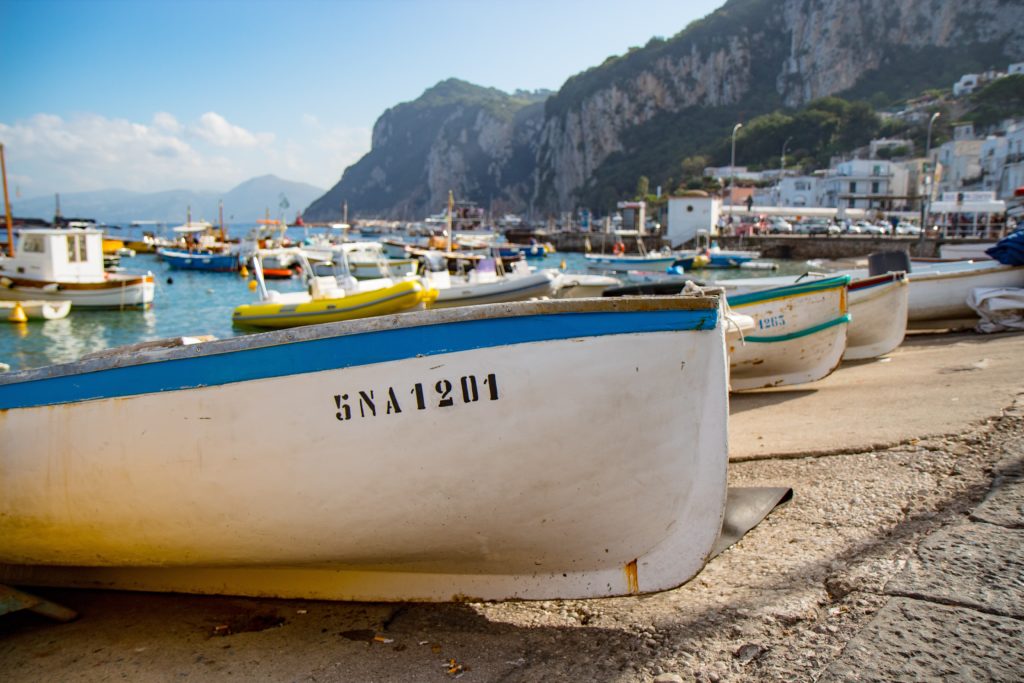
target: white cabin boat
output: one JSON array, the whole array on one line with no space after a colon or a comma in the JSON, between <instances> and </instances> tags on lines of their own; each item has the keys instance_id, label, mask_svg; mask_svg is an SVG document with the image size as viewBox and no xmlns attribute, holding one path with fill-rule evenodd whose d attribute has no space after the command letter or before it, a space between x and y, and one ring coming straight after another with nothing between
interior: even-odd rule
<instances>
[{"instance_id":1,"label":"white cabin boat","mask_svg":"<svg viewBox=\"0 0 1024 683\"><path fill-rule=\"evenodd\" d=\"M573 298L600 297L603 291L611 287L616 287L622 285L619 280L613 277L594 274L562 273L560 278L559 287L555 294L556 298Z\"/></svg>"},{"instance_id":2,"label":"white cabin boat","mask_svg":"<svg viewBox=\"0 0 1024 683\"><path fill-rule=\"evenodd\" d=\"M0 375L0 583L372 601L427 601L579 598L647 593L676 587L702 569L718 536L726 499L727 435L726 362L720 299L704 295L532 302L419 312L259 334L172 348L136 348L69 364ZM524 448L523 425L535 440Z\"/></svg>"},{"instance_id":3,"label":"white cabin boat","mask_svg":"<svg viewBox=\"0 0 1024 683\"><path fill-rule=\"evenodd\" d=\"M27 228L21 230L17 250L13 257L0 254L0 300L71 301L75 309L92 308L148 308L152 303L155 291L153 274L106 273L103 268L102 231L95 229L72 228L66 229Z\"/></svg>"},{"instance_id":4,"label":"white cabin boat","mask_svg":"<svg viewBox=\"0 0 1024 683\"><path fill-rule=\"evenodd\" d=\"M847 286L851 280L847 275L736 295L728 295L728 304L736 312L753 318L757 328L750 334L743 335L739 343L730 345L730 388L736 391L800 384L816 381L829 375L839 364L846 347L847 327L850 317L847 311Z\"/></svg>"}]
</instances>

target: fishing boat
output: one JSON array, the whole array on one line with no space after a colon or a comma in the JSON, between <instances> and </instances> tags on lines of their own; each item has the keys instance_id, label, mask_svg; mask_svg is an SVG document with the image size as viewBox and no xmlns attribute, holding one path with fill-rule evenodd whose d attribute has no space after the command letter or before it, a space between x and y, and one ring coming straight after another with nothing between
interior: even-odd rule
<instances>
[{"instance_id":1,"label":"fishing boat","mask_svg":"<svg viewBox=\"0 0 1024 683\"><path fill-rule=\"evenodd\" d=\"M338 246L346 251L346 256L352 275L358 279L371 279L383 277L402 277L416 273L420 260L408 256L396 258L388 258L380 242L361 241L342 244Z\"/></svg>"},{"instance_id":2,"label":"fishing boat","mask_svg":"<svg viewBox=\"0 0 1024 683\"><path fill-rule=\"evenodd\" d=\"M232 325L247 327L270 328L276 329L386 315L423 308L435 300L438 294L418 278L395 280L388 278L359 281L355 280L343 265L339 268L334 264L320 264L313 266L303 258L303 272L308 274L308 291L290 292L283 293L267 289L262 273L259 256L252 260L260 298L258 303L240 305L233 310Z\"/></svg>"},{"instance_id":3,"label":"fishing boat","mask_svg":"<svg viewBox=\"0 0 1024 683\"><path fill-rule=\"evenodd\" d=\"M908 319L912 322L976 317L976 312L968 306L967 299L975 288L1024 287L1024 266L1003 265L991 259L980 261L962 261L929 263L926 267L916 264L909 276Z\"/></svg>"},{"instance_id":4,"label":"fishing boat","mask_svg":"<svg viewBox=\"0 0 1024 683\"><path fill-rule=\"evenodd\" d=\"M563 273L559 280L559 286L555 294L555 298L571 298L600 297L604 291L610 288L619 286L621 282L613 277L594 274L568 273Z\"/></svg>"},{"instance_id":5,"label":"fishing boat","mask_svg":"<svg viewBox=\"0 0 1024 683\"><path fill-rule=\"evenodd\" d=\"M906 273L899 271L853 280L848 287L848 301L851 318L848 328L848 336L843 360L861 360L874 358L890 353L900 345L905 337L908 319L909 287Z\"/></svg>"},{"instance_id":6,"label":"fishing boat","mask_svg":"<svg viewBox=\"0 0 1024 683\"><path fill-rule=\"evenodd\" d=\"M26 300L24 301L0 301L0 319L5 319L12 322L19 322L15 313L16 308L20 307L26 320L53 320L65 318L71 310L71 301L67 300L59 301L36 301Z\"/></svg>"},{"instance_id":7,"label":"fishing boat","mask_svg":"<svg viewBox=\"0 0 1024 683\"><path fill-rule=\"evenodd\" d=\"M0 583L364 601L442 601L579 598L642 594L677 587L703 568L719 533L726 499L727 439L726 367L719 299L711 295L649 299L576 299L426 311L162 348L132 348L68 364L0 376ZM524 448L523 425L536 440Z\"/></svg>"},{"instance_id":8,"label":"fishing boat","mask_svg":"<svg viewBox=\"0 0 1024 683\"><path fill-rule=\"evenodd\" d=\"M239 270L240 265L238 255L234 253L217 253L204 250L194 250L170 248L159 248L158 253L171 269L188 270L197 270L215 272L233 272Z\"/></svg>"},{"instance_id":9,"label":"fishing boat","mask_svg":"<svg viewBox=\"0 0 1024 683\"><path fill-rule=\"evenodd\" d=\"M896 349L902 342L906 334L909 291L907 274L903 271L889 272L872 276L858 271L859 277L852 278L847 290L849 311L851 318L848 327L846 349L843 355L843 360L863 360L884 355ZM787 276L723 280L713 283L722 288L731 296L828 278L829 274L811 272L796 276Z\"/></svg>"},{"instance_id":10,"label":"fishing boat","mask_svg":"<svg viewBox=\"0 0 1024 683\"><path fill-rule=\"evenodd\" d=\"M49 229L45 228L25 228L20 231L17 249L0 255L0 300L21 301L71 302L75 309L106 308L148 308L153 302L155 285L152 273L138 274L104 272L101 231L90 228Z\"/></svg>"},{"instance_id":11,"label":"fishing boat","mask_svg":"<svg viewBox=\"0 0 1024 683\"><path fill-rule=\"evenodd\" d=\"M735 312L752 317L757 325L752 334L742 335L742 342L729 345L730 387L735 391L800 384L819 380L830 374L839 364L846 347L848 325L850 318L847 308L847 287L851 279L844 275L728 297L728 304Z\"/></svg>"},{"instance_id":12,"label":"fishing boat","mask_svg":"<svg viewBox=\"0 0 1024 683\"><path fill-rule=\"evenodd\" d=\"M638 254L613 254L609 255L597 254L585 254L587 268L594 271L624 273L631 271L659 271L663 272L675 262L676 256L671 254L667 255L657 252Z\"/></svg>"}]
</instances>

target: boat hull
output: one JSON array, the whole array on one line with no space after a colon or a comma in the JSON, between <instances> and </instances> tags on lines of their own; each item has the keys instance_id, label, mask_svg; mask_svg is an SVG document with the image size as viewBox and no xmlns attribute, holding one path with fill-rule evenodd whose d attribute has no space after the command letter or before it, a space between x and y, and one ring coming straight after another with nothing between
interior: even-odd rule
<instances>
[{"instance_id":1,"label":"boat hull","mask_svg":"<svg viewBox=\"0 0 1024 683\"><path fill-rule=\"evenodd\" d=\"M0 378L0 538L0 578L30 585L62 584L112 588L358 600L425 601L576 598L642 593L675 587L700 571L719 533L726 492L726 365L717 298L675 298L659 301L633 299L537 302L420 313L223 340L183 348L99 359ZM597 407L580 429L579 403ZM525 430L537 438L528 445L521 440Z\"/></svg>"},{"instance_id":2,"label":"boat hull","mask_svg":"<svg viewBox=\"0 0 1024 683\"><path fill-rule=\"evenodd\" d=\"M852 282L848 290L851 320L849 324L846 350L843 355L843 360L860 360L874 358L891 352L901 344L906 333L909 289L906 274L901 271L889 273Z\"/></svg>"},{"instance_id":3,"label":"boat hull","mask_svg":"<svg viewBox=\"0 0 1024 683\"><path fill-rule=\"evenodd\" d=\"M300 303L287 302L279 303L268 302L238 306L232 313L233 325L276 329L357 319L403 312L422 307L433 300L436 291L425 288L420 281L410 280L376 290L351 294L338 298L315 299Z\"/></svg>"},{"instance_id":4,"label":"boat hull","mask_svg":"<svg viewBox=\"0 0 1024 683\"><path fill-rule=\"evenodd\" d=\"M968 306L966 302L973 289L983 287L1024 287L1024 267L1003 265L990 260L978 262L939 263L926 270L915 270L909 274L909 289L908 318L911 322L976 317L976 312Z\"/></svg>"},{"instance_id":5,"label":"boat hull","mask_svg":"<svg viewBox=\"0 0 1024 683\"><path fill-rule=\"evenodd\" d=\"M664 271L676 261L676 256L660 257L627 256L602 256L589 254L585 256L588 269L599 271L619 272L624 273L630 271Z\"/></svg>"},{"instance_id":6,"label":"boat hull","mask_svg":"<svg viewBox=\"0 0 1024 683\"><path fill-rule=\"evenodd\" d=\"M41 301L53 303L69 301L76 310L87 309L143 309L151 307L155 294L155 283L152 274L135 276L111 274L102 282L47 282L5 278L0 286L0 300L13 301Z\"/></svg>"},{"instance_id":7,"label":"boat hull","mask_svg":"<svg viewBox=\"0 0 1024 683\"><path fill-rule=\"evenodd\" d=\"M216 272L231 272L239 270L240 265L238 254L217 254L198 252L190 252L167 249L160 249L158 253L171 269L186 270L194 270Z\"/></svg>"},{"instance_id":8,"label":"boat hull","mask_svg":"<svg viewBox=\"0 0 1024 683\"><path fill-rule=\"evenodd\" d=\"M28 320L52 320L64 318L70 312L71 302L67 300L61 301L27 301L0 301L0 317L7 318L11 315L16 305L20 304Z\"/></svg>"},{"instance_id":9,"label":"boat hull","mask_svg":"<svg viewBox=\"0 0 1024 683\"><path fill-rule=\"evenodd\" d=\"M729 304L735 312L752 317L756 326L752 333L744 335L741 343L730 346L730 388L735 391L801 384L816 381L829 375L839 364L846 346L848 321L846 288L850 277L843 276L729 297Z\"/></svg>"},{"instance_id":10,"label":"boat hull","mask_svg":"<svg viewBox=\"0 0 1024 683\"><path fill-rule=\"evenodd\" d=\"M437 299L430 306L434 308L440 308L522 301L541 298L553 297L558 288L558 276L547 270L527 275L506 277L495 282L483 283L470 283L460 284L454 281L450 287L439 289Z\"/></svg>"}]
</instances>

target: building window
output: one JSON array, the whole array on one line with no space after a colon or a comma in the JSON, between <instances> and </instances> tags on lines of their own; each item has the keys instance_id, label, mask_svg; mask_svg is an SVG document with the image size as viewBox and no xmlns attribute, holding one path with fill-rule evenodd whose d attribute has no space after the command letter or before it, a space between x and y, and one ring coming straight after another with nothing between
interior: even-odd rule
<instances>
[{"instance_id":1,"label":"building window","mask_svg":"<svg viewBox=\"0 0 1024 683\"><path fill-rule=\"evenodd\" d=\"M856 182L849 182L849 191L851 194L856 193Z\"/></svg>"},{"instance_id":2,"label":"building window","mask_svg":"<svg viewBox=\"0 0 1024 683\"><path fill-rule=\"evenodd\" d=\"M871 193L874 194L878 194L880 191L880 184L878 181L874 181L871 185Z\"/></svg>"}]
</instances>

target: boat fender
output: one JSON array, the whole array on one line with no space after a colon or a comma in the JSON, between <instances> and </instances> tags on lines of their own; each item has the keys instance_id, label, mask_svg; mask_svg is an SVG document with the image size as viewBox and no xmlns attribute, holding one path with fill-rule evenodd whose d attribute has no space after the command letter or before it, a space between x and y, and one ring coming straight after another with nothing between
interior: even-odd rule
<instances>
[{"instance_id":1,"label":"boat fender","mask_svg":"<svg viewBox=\"0 0 1024 683\"><path fill-rule=\"evenodd\" d=\"M7 289L11 288L13 284L12 280L6 277L0 277L0 286Z\"/></svg>"},{"instance_id":2,"label":"boat fender","mask_svg":"<svg viewBox=\"0 0 1024 683\"><path fill-rule=\"evenodd\" d=\"M618 242L613 246L612 253L615 255L623 255L625 252L625 247L622 242Z\"/></svg>"},{"instance_id":3,"label":"boat fender","mask_svg":"<svg viewBox=\"0 0 1024 683\"><path fill-rule=\"evenodd\" d=\"M55 292L60 291L61 287L59 283L49 283L41 287L42 291L49 292Z\"/></svg>"}]
</instances>

